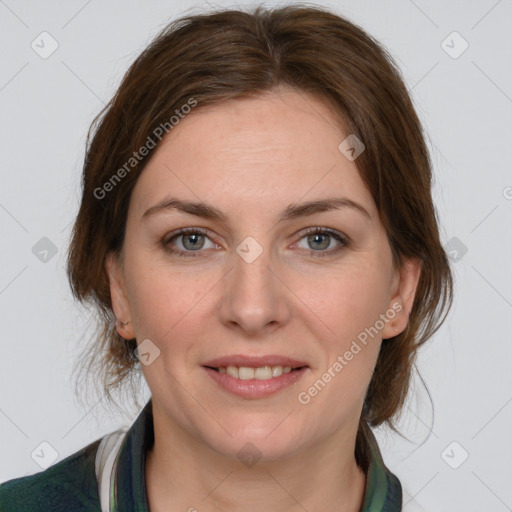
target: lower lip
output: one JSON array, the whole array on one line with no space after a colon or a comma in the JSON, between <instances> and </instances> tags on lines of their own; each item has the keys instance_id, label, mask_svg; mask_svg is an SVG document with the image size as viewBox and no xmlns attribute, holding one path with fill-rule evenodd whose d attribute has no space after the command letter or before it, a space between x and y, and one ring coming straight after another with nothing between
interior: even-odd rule
<instances>
[{"instance_id":1,"label":"lower lip","mask_svg":"<svg viewBox=\"0 0 512 512\"><path fill-rule=\"evenodd\" d=\"M203 367L213 380L219 384L223 388L229 392L237 396L248 399L257 399L266 397L276 393L281 390L293 384L303 377L308 368L305 367L285 373L278 377L274 377L270 379L264 380L255 379L243 380L232 377L225 373L221 373L208 367Z\"/></svg>"}]
</instances>

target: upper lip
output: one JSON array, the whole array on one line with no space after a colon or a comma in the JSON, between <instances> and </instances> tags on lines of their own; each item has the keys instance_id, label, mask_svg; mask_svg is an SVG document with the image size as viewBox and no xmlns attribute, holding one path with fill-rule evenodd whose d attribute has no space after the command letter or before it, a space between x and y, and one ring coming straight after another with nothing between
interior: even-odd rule
<instances>
[{"instance_id":1,"label":"upper lip","mask_svg":"<svg viewBox=\"0 0 512 512\"><path fill-rule=\"evenodd\" d=\"M203 364L203 366L215 368L231 366L244 367L250 367L254 368L266 366L279 366L297 368L308 366L306 363L298 360L283 356L277 355L245 356L247 355L230 355L210 360Z\"/></svg>"}]
</instances>

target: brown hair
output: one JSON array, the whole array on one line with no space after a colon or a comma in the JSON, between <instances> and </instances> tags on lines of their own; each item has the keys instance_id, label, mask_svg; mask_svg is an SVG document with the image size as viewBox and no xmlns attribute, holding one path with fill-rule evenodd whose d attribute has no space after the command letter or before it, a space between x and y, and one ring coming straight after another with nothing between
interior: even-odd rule
<instances>
[{"instance_id":1,"label":"brown hair","mask_svg":"<svg viewBox=\"0 0 512 512\"><path fill-rule=\"evenodd\" d=\"M68 261L68 275L74 295L83 302L91 301L102 314L97 338L84 355L88 362L83 368L89 373L94 369L100 373L103 391L112 402L111 393L137 373L136 341L122 339L116 330L105 263L109 250L119 254L123 241L130 196L138 177L152 154L130 160L162 126L172 128L170 120L183 105L197 102L195 109L233 99L260 95L284 86L313 95L330 104L347 132L355 134L367 146L356 162L362 179L372 195L389 238L396 268L400 267L405 256L421 259L422 270L407 328L397 336L383 341L374 374L368 389L358 437L364 440L367 424L377 426L385 422L395 430L394 418L400 411L407 395L417 349L433 335L444 321L452 304L453 286L449 262L440 241L436 214L431 195L432 175L430 161L421 126L394 60L374 39L353 23L323 8L297 4L273 9L257 7L250 12L226 10L182 17L163 29L130 67L115 95L94 120L89 131L82 181L83 196L73 231ZM359 459L365 459L365 449L359 441Z\"/></svg>"}]
</instances>

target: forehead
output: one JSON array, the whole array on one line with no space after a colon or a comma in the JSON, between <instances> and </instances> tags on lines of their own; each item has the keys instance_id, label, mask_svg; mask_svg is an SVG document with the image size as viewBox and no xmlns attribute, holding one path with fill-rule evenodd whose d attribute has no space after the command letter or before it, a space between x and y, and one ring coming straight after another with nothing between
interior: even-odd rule
<instances>
[{"instance_id":1,"label":"forehead","mask_svg":"<svg viewBox=\"0 0 512 512\"><path fill-rule=\"evenodd\" d=\"M264 208L268 211L279 210L286 204L341 194L363 204L373 215L376 207L361 179L355 162L347 159L338 149L340 142L348 135L325 102L301 92L286 90L247 99L236 99L206 107L198 107L176 125L162 141L140 176L134 191L134 206L140 213L168 194L195 201L201 200L215 204L221 209L229 210L240 206Z\"/></svg>"}]
</instances>

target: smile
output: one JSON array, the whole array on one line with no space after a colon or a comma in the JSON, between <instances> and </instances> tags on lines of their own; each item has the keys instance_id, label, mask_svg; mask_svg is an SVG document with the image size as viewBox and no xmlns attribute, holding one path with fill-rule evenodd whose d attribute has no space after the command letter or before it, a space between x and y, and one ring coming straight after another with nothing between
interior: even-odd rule
<instances>
[{"instance_id":1,"label":"smile","mask_svg":"<svg viewBox=\"0 0 512 512\"><path fill-rule=\"evenodd\" d=\"M290 386L303 377L310 369L307 362L281 355L262 354L258 355L234 354L203 362L202 367L216 384L223 390L245 399L260 399L274 394Z\"/></svg>"},{"instance_id":2,"label":"smile","mask_svg":"<svg viewBox=\"0 0 512 512\"><path fill-rule=\"evenodd\" d=\"M238 367L230 365L231 366L217 368L218 372L222 374L224 373L234 378L245 380L255 379L260 380L267 380L281 376L284 373L288 373L293 369L289 366L284 367L282 366L273 366L267 365L255 368L242 366Z\"/></svg>"}]
</instances>

